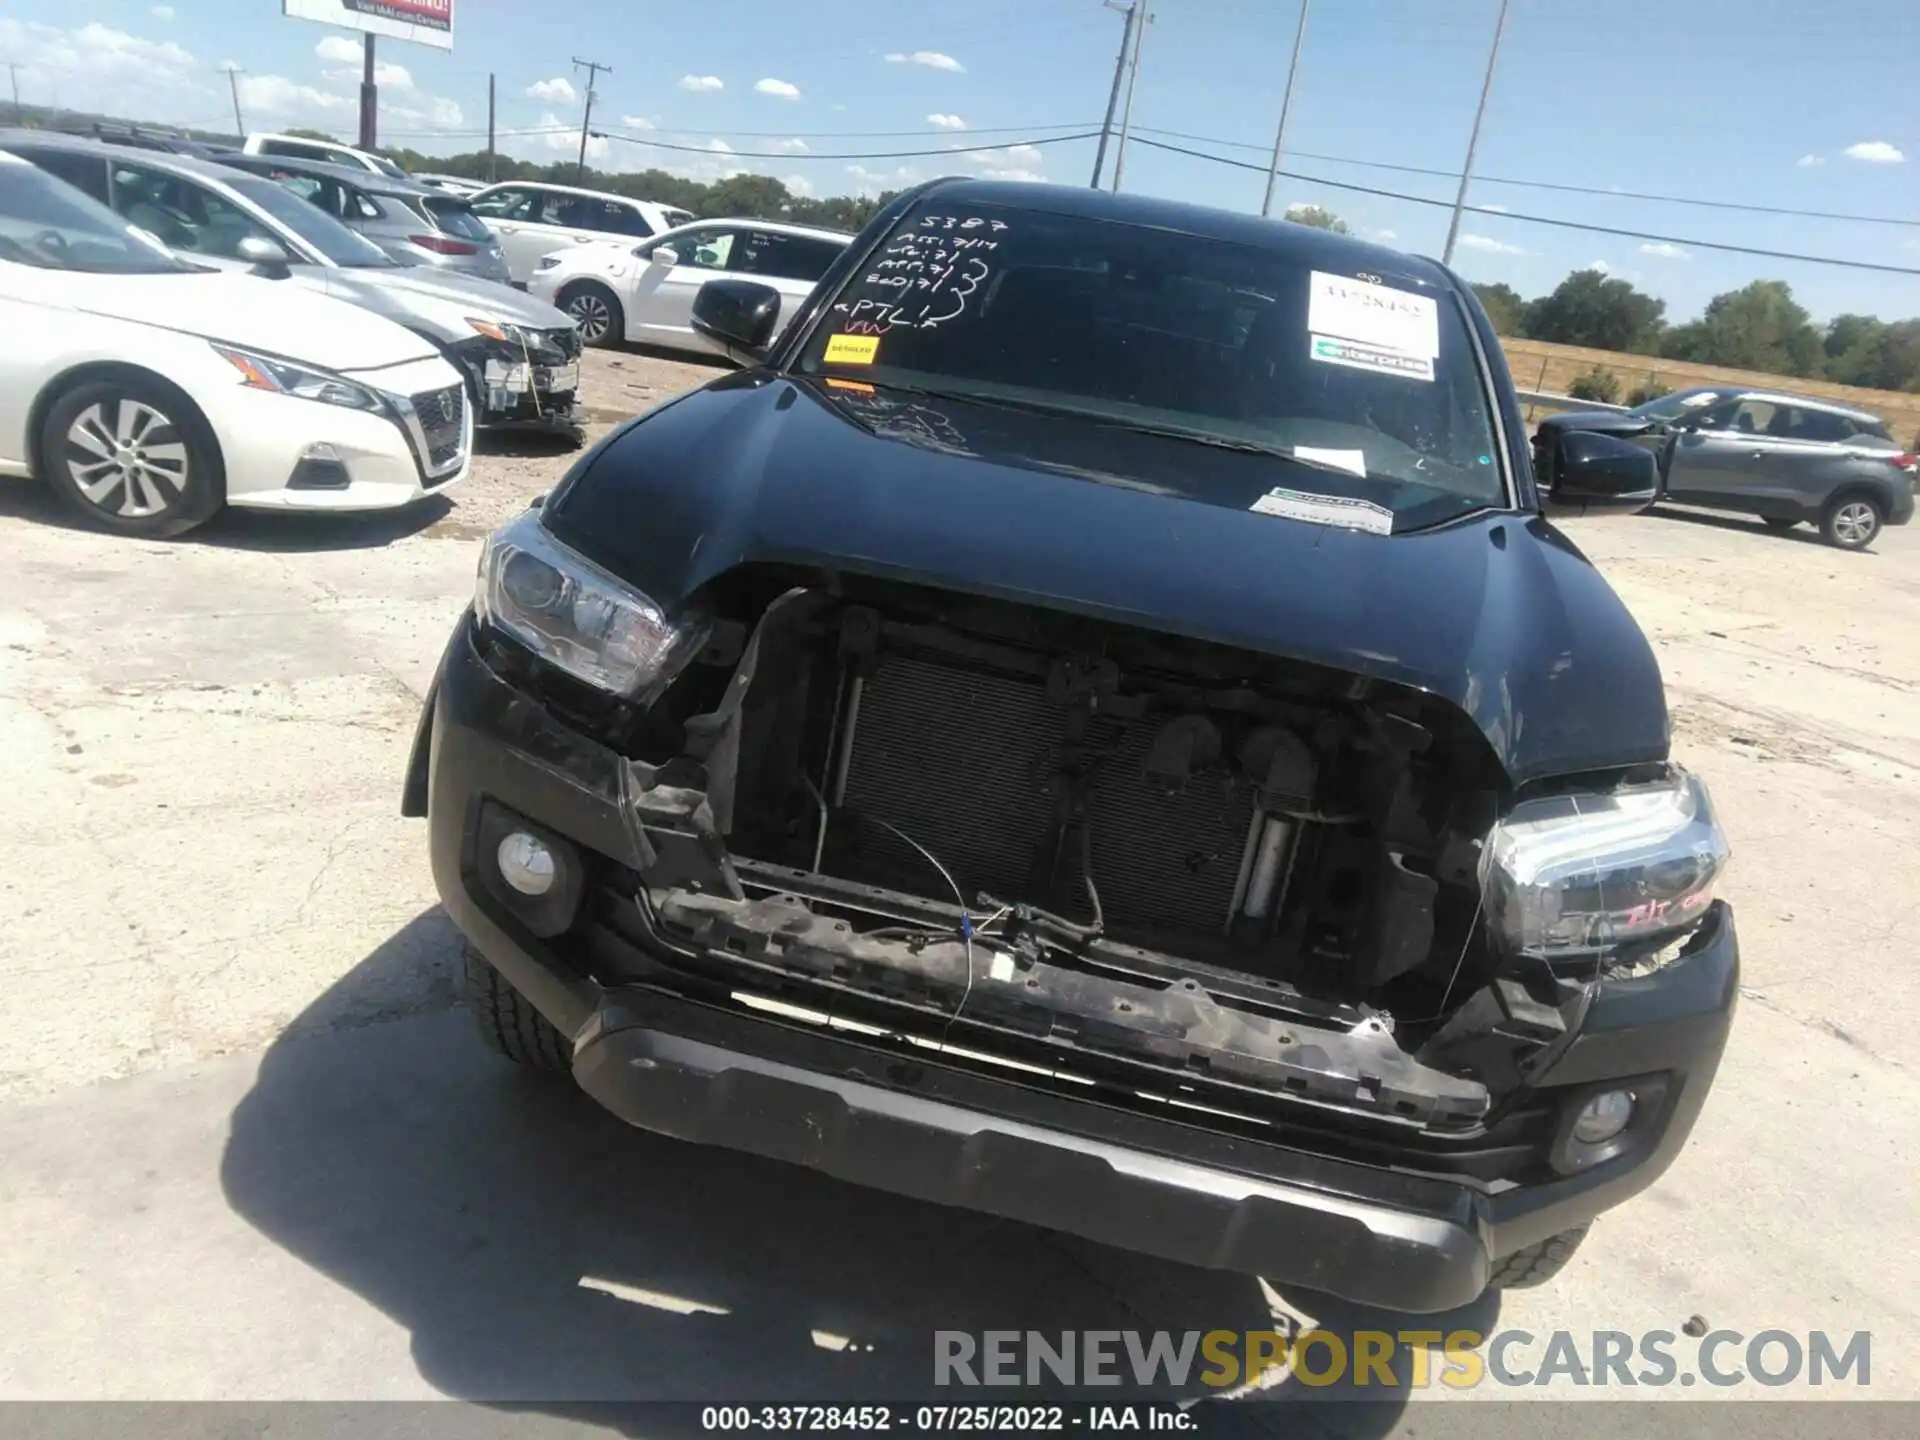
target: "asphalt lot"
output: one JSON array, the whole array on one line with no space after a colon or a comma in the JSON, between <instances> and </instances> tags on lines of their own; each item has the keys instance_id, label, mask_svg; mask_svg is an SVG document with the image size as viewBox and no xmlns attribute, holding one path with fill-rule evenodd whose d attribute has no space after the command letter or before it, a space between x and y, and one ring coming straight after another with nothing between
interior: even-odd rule
<instances>
[{"instance_id":1,"label":"asphalt lot","mask_svg":"<svg viewBox=\"0 0 1920 1440\"><path fill-rule=\"evenodd\" d=\"M1738 905L1746 967L1743 1006L1716 1090L1688 1153L1649 1194L1603 1221L1560 1281L1417 1322L1121 1254L1017 1225L851 1189L807 1172L630 1132L562 1088L535 1083L482 1050L455 1006L456 937L435 906L420 825L397 816L398 785L419 703L449 626L470 594L478 538L559 477L570 448L490 441L465 487L410 514L357 520L233 516L180 543L137 544L70 528L34 486L0 488L0 1072L0 1269L16 1302L0 1313L0 1398L341 1399L461 1397L566 1420L601 1399L868 1398L924 1390L934 1329L1245 1329L1315 1321L1329 1328L1679 1331L1691 1316L1731 1330L1873 1331L1871 1398L1918 1398L1916 1214L1920 1214L1920 953L1912 923L1920 880L1920 534L1897 530L1859 557L1741 520L1675 512L1569 526L1654 636L1670 688L1678 756L1708 776L1736 848L1727 894ZM714 372L636 355L591 356L587 398L603 422ZM1837 1393L1747 1386L1686 1393L1748 1399ZM1415 1423L1394 1404L1354 1424L1372 1435ZM1559 1382L1529 1397L1607 1394Z\"/></svg>"}]
</instances>

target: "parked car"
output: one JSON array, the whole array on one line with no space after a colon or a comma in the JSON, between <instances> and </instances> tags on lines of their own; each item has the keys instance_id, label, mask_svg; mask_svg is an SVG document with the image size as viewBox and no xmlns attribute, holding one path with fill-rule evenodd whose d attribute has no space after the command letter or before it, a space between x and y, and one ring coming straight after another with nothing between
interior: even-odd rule
<instances>
[{"instance_id":1,"label":"parked car","mask_svg":"<svg viewBox=\"0 0 1920 1440\"><path fill-rule=\"evenodd\" d=\"M844 233L774 222L722 220L688 224L636 247L601 242L569 247L539 260L528 288L530 293L555 305L574 320L586 345L603 345L625 340L705 353L717 352L718 345L692 328L693 299L708 280L745 277L767 283L779 293L786 313L793 313L853 237Z\"/></svg>"},{"instance_id":2,"label":"parked car","mask_svg":"<svg viewBox=\"0 0 1920 1440\"><path fill-rule=\"evenodd\" d=\"M271 133L255 133L246 137L242 147L245 154L321 161L386 175L392 178L404 178L406 171L386 157L340 143Z\"/></svg>"},{"instance_id":3,"label":"parked car","mask_svg":"<svg viewBox=\"0 0 1920 1440\"><path fill-rule=\"evenodd\" d=\"M85 521L120 534L177 536L212 517L223 505L340 511L398 507L465 478L472 425L460 376L427 342L389 321L297 287L209 270L176 257L144 232L35 166L0 151L0 411L0 474L40 477Z\"/></svg>"},{"instance_id":4,"label":"parked car","mask_svg":"<svg viewBox=\"0 0 1920 1440\"><path fill-rule=\"evenodd\" d=\"M1914 514L1915 454L1903 451L1882 420L1871 413L1826 400L1767 390L1714 386L1679 391L1622 412L1571 412L1545 417L1538 426L1539 444L1545 452L1567 431L1576 430L1627 437L1657 454L1663 502L1757 514L1770 528L1786 532L1803 522L1815 524L1829 543L1853 551L1869 547L1886 525L1907 525Z\"/></svg>"},{"instance_id":5,"label":"parked car","mask_svg":"<svg viewBox=\"0 0 1920 1440\"><path fill-rule=\"evenodd\" d=\"M172 132L134 125L117 125L95 122L86 133L90 138L126 146L211 159L217 159L241 153L229 144L199 140ZM72 131L64 131L60 133L83 133Z\"/></svg>"},{"instance_id":6,"label":"parked car","mask_svg":"<svg viewBox=\"0 0 1920 1440\"><path fill-rule=\"evenodd\" d=\"M266 156L226 157L225 164L276 181L367 238L396 260L505 284L511 279L499 242L474 213L467 200L409 179L315 161Z\"/></svg>"},{"instance_id":7,"label":"parked car","mask_svg":"<svg viewBox=\"0 0 1920 1440\"><path fill-rule=\"evenodd\" d=\"M1729 1030L1739 975L1732 915L1712 891L1728 853L1704 785L1672 762L1659 665L1627 608L1545 514L1636 511L1654 498L1654 459L1614 436L1562 433L1552 494L1535 489L1521 414L1495 333L1467 285L1439 264L1304 226L1096 190L950 179L899 195L847 249L777 339L781 293L748 279L708 282L694 323L749 363L610 434L550 496L489 539L472 611L455 626L417 735L402 810L425 818L438 892L469 943L468 1001L488 1042L521 1063L560 1071L635 1126L796 1162L850 1180L1406 1311L1438 1311L1557 1271L1594 1219L1666 1170L1698 1117Z\"/></svg>"},{"instance_id":8,"label":"parked car","mask_svg":"<svg viewBox=\"0 0 1920 1440\"><path fill-rule=\"evenodd\" d=\"M0 133L0 145L56 174L147 230L176 252L213 266L290 282L361 306L430 339L466 376L478 424L570 423L578 390L579 335L570 321L551 306L499 284L397 263L378 247L272 180L186 157L126 151L84 140L18 131Z\"/></svg>"},{"instance_id":9,"label":"parked car","mask_svg":"<svg viewBox=\"0 0 1920 1440\"><path fill-rule=\"evenodd\" d=\"M563 248L609 238L631 240L657 235L694 219L689 211L615 194L542 183L514 181L491 186L470 198L475 211L501 240L515 284L526 286L541 256Z\"/></svg>"},{"instance_id":10,"label":"parked car","mask_svg":"<svg viewBox=\"0 0 1920 1440\"><path fill-rule=\"evenodd\" d=\"M487 188L487 183L456 176L431 172L412 172L409 177L421 183L462 198L471 198Z\"/></svg>"}]
</instances>

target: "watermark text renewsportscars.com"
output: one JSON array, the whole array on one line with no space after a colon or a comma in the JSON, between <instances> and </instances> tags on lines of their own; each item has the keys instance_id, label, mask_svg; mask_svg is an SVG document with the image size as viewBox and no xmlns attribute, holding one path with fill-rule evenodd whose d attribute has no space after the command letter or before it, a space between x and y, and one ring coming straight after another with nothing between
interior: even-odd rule
<instances>
[{"instance_id":1,"label":"watermark text renewsportscars.com","mask_svg":"<svg viewBox=\"0 0 1920 1440\"><path fill-rule=\"evenodd\" d=\"M1432 1330L1411 1328L1397 1330L1207 1331L935 1331L934 1383L943 1386L1033 1386L1238 1387L1272 1380L1274 1370L1303 1385L1391 1388L1584 1387L1870 1386L1871 1333L1710 1330L1696 1342L1669 1331L1620 1331Z\"/></svg>"}]
</instances>

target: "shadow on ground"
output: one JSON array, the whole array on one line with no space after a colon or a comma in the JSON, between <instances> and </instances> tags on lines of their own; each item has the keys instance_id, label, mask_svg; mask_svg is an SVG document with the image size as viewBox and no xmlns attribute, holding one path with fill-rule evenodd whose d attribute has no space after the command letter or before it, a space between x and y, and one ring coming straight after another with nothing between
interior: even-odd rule
<instances>
[{"instance_id":1,"label":"shadow on ground","mask_svg":"<svg viewBox=\"0 0 1920 1440\"><path fill-rule=\"evenodd\" d=\"M559 1078L524 1073L483 1048L449 989L458 939L437 909L411 921L318 1000L265 1055L254 1087L234 1112L221 1177L230 1205L261 1232L408 1328L419 1373L446 1395L637 1430L648 1419L621 1406L643 1400L1015 1400L1019 1391L932 1389L936 1330L1268 1331L1276 1325L1269 1299L1254 1279L1160 1262L1007 1221L855 1188L804 1169L629 1130ZM1493 1329L1493 1300L1452 1316L1406 1318L1303 1295L1286 1297L1337 1333L1363 1329ZM1404 1400L1320 1407L1316 1428L1341 1436L1383 1436L1398 1422ZM1236 1411L1291 1398L1374 1400L1382 1391L1300 1387L1288 1379ZM1210 1396L1198 1359L1184 1394Z\"/></svg>"},{"instance_id":2,"label":"shadow on ground","mask_svg":"<svg viewBox=\"0 0 1920 1440\"><path fill-rule=\"evenodd\" d=\"M1749 533L1759 538L1830 548L1816 527L1810 524L1783 531L1769 530L1756 516L1724 512L1718 512L1660 504L1643 513L1662 519L1728 531Z\"/></svg>"}]
</instances>

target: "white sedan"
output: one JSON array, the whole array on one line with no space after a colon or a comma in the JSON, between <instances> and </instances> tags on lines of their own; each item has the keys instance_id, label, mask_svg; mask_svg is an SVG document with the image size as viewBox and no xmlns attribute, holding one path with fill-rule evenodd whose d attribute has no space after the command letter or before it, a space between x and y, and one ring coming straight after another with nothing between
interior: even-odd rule
<instances>
[{"instance_id":1,"label":"white sedan","mask_svg":"<svg viewBox=\"0 0 1920 1440\"><path fill-rule=\"evenodd\" d=\"M569 314L588 345L609 345L623 340L703 353L720 353L721 348L691 329L692 301L703 284L715 279L750 279L780 291L783 313L790 315L853 238L840 232L765 221L715 220L684 225L636 246L603 241L569 247L541 258L528 287L531 293Z\"/></svg>"},{"instance_id":2,"label":"white sedan","mask_svg":"<svg viewBox=\"0 0 1920 1440\"><path fill-rule=\"evenodd\" d=\"M175 536L209 519L225 504L287 509L362 510L397 507L458 482L468 471L472 424L461 377L427 340L345 302L251 276L225 274L190 264L86 195L30 164L0 151L0 402L0 475L40 476L81 518L127 535Z\"/></svg>"}]
</instances>

